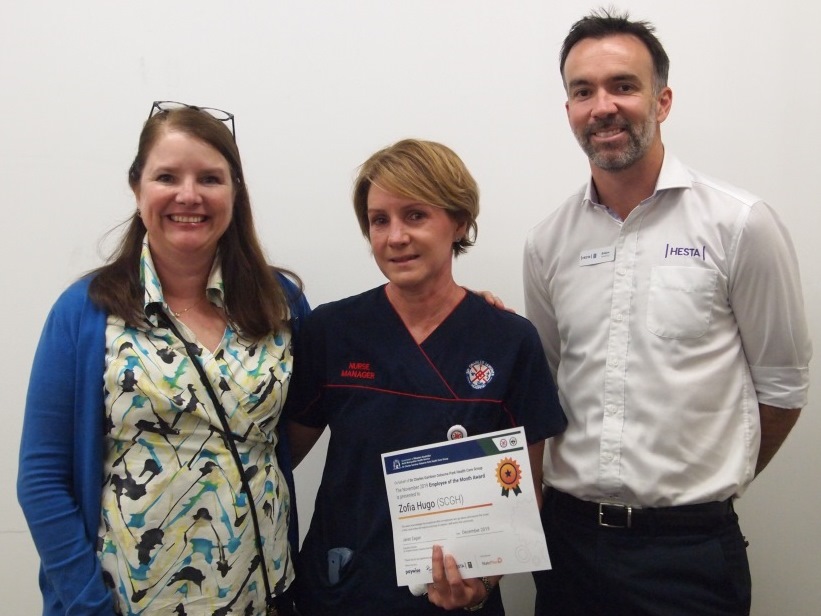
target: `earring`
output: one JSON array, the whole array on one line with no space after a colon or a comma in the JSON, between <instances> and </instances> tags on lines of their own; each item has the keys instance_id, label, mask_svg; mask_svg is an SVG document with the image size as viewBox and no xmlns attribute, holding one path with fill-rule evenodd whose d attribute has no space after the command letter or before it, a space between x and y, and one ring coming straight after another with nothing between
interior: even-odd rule
<instances>
[{"instance_id":1,"label":"earring","mask_svg":"<svg viewBox=\"0 0 821 616\"><path fill-rule=\"evenodd\" d=\"M138 207L136 210L136 216L140 218L141 218L141 211Z\"/></svg>"}]
</instances>

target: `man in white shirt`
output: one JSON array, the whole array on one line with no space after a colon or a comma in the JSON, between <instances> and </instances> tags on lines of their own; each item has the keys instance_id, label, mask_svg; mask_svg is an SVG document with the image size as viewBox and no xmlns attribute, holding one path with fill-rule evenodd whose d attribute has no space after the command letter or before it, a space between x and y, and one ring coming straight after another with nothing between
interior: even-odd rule
<instances>
[{"instance_id":1,"label":"man in white shirt","mask_svg":"<svg viewBox=\"0 0 821 616\"><path fill-rule=\"evenodd\" d=\"M554 571L536 574L538 615L734 615L750 613L750 577L744 540L731 504L777 452L806 402L811 351L796 256L788 233L768 204L748 193L685 167L661 144L660 125L671 111L672 91L667 85L669 61L650 24L602 11L577 21L563 43L561 62L570 126L590 161L591 181L528 234L524 258L526 312L539 331L569 423L567 431L547 443L544 470L546 491L543 518Z\"/></svg>"}]
</instances>

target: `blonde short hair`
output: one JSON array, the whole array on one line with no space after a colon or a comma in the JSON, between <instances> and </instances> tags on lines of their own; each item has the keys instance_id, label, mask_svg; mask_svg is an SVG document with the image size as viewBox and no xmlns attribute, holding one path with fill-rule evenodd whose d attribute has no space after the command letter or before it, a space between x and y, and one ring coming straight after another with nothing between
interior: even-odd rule
<instances>
[{"instance_id":1,"label":"blonde short hair","mask_svg":"<svg viewBox=\"0 0 821 616\"><path fill-rule=\"evenodd\" d=\"M446 210L458 223L465 225L466 233L459 241L453 243L454 256L461 254L474 244L478 231L476 219L479 213L479 193L477 184L460 158L448 147L436 142L411 139L405 139L377 152L361 165L353 188L353 205L363 235L369 239L369 224L367 208L368 193L372 184L398 196L409 198Z\"/></svg>"}]
</instances>

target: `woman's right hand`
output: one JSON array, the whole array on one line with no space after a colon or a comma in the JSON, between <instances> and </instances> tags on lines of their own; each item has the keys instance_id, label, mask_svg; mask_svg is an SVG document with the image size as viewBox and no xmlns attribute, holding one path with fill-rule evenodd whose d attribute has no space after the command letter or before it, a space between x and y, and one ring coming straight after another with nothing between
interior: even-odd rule
<instances>
[{"instance_id":1,"label":"woman's right hand","mask_svg":"<svg viewBox=\"0 0 821 616\"><path fill-rule=\"evenodd\" d=\"M440 545L434 545L432 552L432 574L433 582L428 585L428 600L435 605L444 609L450 610L469 607L479 604L487 599L488 593L482 580L478 578L463 579L455 559L452 555L445 555ZM500 577L489 578L490 583L496 586Z\"/></svg>"}]
</instances>

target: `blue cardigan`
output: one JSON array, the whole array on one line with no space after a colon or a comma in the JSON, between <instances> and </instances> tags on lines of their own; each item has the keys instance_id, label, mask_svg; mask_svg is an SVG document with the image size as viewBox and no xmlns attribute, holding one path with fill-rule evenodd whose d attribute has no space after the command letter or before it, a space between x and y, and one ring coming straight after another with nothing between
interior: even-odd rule
<instances>
[{"instance_id":1,"label":"blue cardigan","mask_svg":"<svg viewBox=\"0 0 821 616\"><path fill-rule=\"evenodd\" d=\"M103 472L104 417L103 378L105 367L105 342L106 314L93 304L88 295L89 277L73 283L58 299L47 318L34 359L27 396L18 470L17 494L41 560L39 581L44 601L43 616L113 616L114 606L111 592L105 585L96 547L100 519ZM292 327L295 333L301 320L310 310L304 296L290 280L278 275L291 305ZM277 454L280 465L293 495L293 475L285 430L281 430ZM289 533L293 554L297 553L296 500L293 496Z\"/></svg>"}]
</instances>

